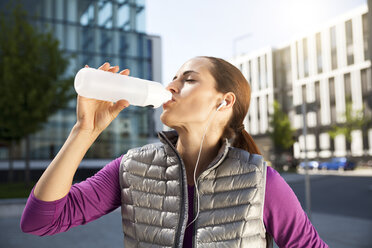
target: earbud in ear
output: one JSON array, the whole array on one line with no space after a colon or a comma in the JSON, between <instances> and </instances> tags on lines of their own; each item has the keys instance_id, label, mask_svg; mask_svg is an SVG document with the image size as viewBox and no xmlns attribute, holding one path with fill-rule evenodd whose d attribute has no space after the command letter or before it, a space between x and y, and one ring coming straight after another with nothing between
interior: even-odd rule
<instances>
[{"instance_id":1,"label":"earbud in ear","mask_svg":"<svg viewBox=\"0 0 372 248\"><path fill-rule=\"evenodd\" d=\"M218 107L216 111L217 111L222 108L222 107L227 105L227 104L226 100L223 100L223 101Z\"/></svg>"}]
</instances>

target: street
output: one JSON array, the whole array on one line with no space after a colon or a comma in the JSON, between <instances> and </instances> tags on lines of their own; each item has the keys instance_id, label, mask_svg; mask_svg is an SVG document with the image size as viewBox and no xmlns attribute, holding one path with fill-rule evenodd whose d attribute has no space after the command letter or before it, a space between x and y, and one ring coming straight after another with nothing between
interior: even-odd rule
<instances>
[{"instance_id":1,"label":"street","mask_svg":"<svg viewBox=\"0 0 372 248\"><path fill-rule=\"evenodd\" d=\"M369 188L372 184L372 177L354 177L332 176L322 176L311 181L312 211L318 213L337 215L372 220L372 192ZM303 182L299 182L295 183L289 183L289 184L299 199L304 209L305 209L305 188Z\"/></svg>"},{"instance_id":2,"label":"street","mask_svg":"<svg viewBox=\"0 0 372 248\"><path fill-rule=\"evenodd\" d=\"M331 247L342 247L365 248L372 247L372 238L370 234L372 231L372 190L369 189L372 184L372 177L367 177L323 175L311 178L312 203L312 221L322 239L326 241ZM19 228L19 222L20 216L13 212L10 216L0 215L0 247L9 248L17 248L21 247L34 248L50 248L75 247L82 248L123 247L120 211L118 208L114 212L84 226L76 227L67 232L47 237L39 237L22 233ZM303 207L305 206L304 188L303 175L296 175L283 176L288 182L298 197ZM20 206L19 213L23 206Z\"/></svg>"}]
</instances>

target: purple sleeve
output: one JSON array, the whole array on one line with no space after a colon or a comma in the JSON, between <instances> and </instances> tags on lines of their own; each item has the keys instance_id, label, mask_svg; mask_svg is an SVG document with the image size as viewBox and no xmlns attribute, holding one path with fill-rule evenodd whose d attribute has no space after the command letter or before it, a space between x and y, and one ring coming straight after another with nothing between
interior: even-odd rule
<instances>
[{"instance_id":1,"label":"purple sleeve","mask_svg":"<svg viewBox=\"0 0 372 248\"><path fill-rule=\"evenodd\" d=\"M64 197L55 201L49 202L41 201L35 197L33 190L31 192L22 215L20 224L23 232L41 236L47 235L51 235L69 230L72 227L85 224L107 214L120 206L121 199L120 194L119 169L122 156L108 164L93 176L79 183L72 185L68 194Z\"/></svg>"},{"instance_id":2,"label":"purple sleeve","mask_svg":"<svg viewBox=\"0 0 372 248\"><path fill-rule=\"evenodd\" d=\"M268 233L272 236L279 247L328 247L328 245L321 239L302 208L294 192L276 170L268 166L267 169L267 175L264 208L264 223Z\"/></svg>"}]
</instances>

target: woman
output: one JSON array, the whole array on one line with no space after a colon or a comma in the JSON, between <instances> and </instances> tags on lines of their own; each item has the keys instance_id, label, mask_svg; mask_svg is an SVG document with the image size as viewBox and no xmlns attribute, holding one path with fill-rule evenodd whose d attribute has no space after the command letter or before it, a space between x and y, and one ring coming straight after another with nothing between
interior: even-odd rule
<instances>
[{"instance_id":1,"label":"woman","mask_svg":"<svg viewBox=\"0 0 372 248\"><path fill-rule=\"evenodd\" d=\"M80 183L71 186L74 173L85 154L96 138L129 103L123 99L114 104L78 96L77 109L77 121L64 145L38 181L31 193L22 217L21 226L23 231L39 235L49 235L65 231L74 226L87 223L121 206L125 247L271 247L273 238L280 247L328 247L321 239L307 217L292 190L274 169L268 167L251 137L244 129L243 121L248 111L251 95L249 84L238 69L224 60L212 57L197 57L186 62L177 73L167 88L173 94L173 99L163 105L162 122L175 130L159 133L160 143L132 149L126 154L108 164L94 176ZM106 63L98 69L117 73L119 69ZM128 75L130 71L124 70L121 74Z\"/></svg>"}]
</instances>

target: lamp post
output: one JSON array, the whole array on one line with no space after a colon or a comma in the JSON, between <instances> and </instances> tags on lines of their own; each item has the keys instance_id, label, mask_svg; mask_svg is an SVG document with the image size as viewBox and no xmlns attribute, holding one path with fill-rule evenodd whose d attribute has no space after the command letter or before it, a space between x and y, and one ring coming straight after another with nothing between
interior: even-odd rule
<instances>
[{"instance_id":1,"label":"lamp post","mask_svg":"<svg viewBox=\"0 0 372 248\"><path fill-rule=\"evenodd\" d=\"M304 139L304 150L305 174L305 199L306 211L309 219L311 220L311 198L310 179L308 162L307 153L307 144L306 140L307 134L307 112L310 111L316 111L319 107L317 102L309 103L304 98L301 105L296 106L296 113L298 114L302 114L303 118L303 125L302 132Z\"/></svg>"}]
</instances>

